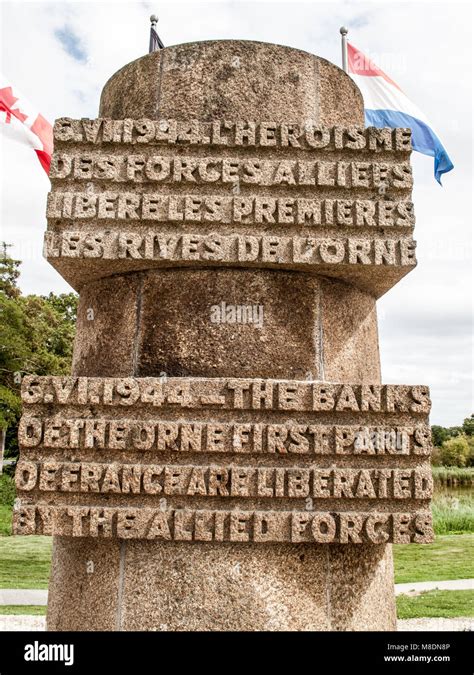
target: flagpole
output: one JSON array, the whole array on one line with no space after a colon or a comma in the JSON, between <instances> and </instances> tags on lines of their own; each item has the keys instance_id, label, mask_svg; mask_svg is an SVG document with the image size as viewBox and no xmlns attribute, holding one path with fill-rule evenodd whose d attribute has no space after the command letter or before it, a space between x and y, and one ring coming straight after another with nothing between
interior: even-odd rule
<instances>
[{"instance_id":1,"label":"flagpole","mask_svg":"<svg viewBox=\"0 0 474 675\"><path fill-rule=\"evenodd\" d=\"M347 38L348 30L344 25L340 29L341 38L342 58L342 68L344 72L348 73L348 67L347 44Z\"/></svg>"},{"instance_id":2,"label":"flagpole","mask_svg":"<svg viewBox=\"0 0 474 675\"><path fill-rule=\"evenodd\" d=\"M151 23L150 30L149 53L162 49L164 49L164 45L159 36L156 30L156 25L158 21L158 17L155 15L150 15L150 21Z\"/></svg>"},{"instance_id":3,"label":"flagpole","mask_svg":"<svg viewBox=\"0 0 474 675\"><path fill-rule=\"evenodd\" d=\"M154 14L150 16L151 27L150 28L149 52L150 54L154 51L153 30L156 30L156 26L158 21L158 17Z\"/></svg>"}]
</instances>

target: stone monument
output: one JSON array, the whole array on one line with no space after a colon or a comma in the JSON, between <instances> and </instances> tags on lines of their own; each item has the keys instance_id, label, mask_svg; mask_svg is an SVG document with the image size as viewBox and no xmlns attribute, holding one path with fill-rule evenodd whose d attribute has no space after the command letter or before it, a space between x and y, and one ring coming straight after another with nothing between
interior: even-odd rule
<instances>
[{"instance_id":1,"label":"stone monument","mask_svg":"<svg viewBox=\"0 0 474 675\"><path fill-rule=\"evenodd\" d=\"M20 427L21 458L15 474L19 497L14 516L15 534L53 534L54 542L47 621L49 630L394 630L396 625L391 543L432 541L429 394L426 386L381 385L375 301L416 265L409 129L365 129L361 94L350 78L336 66L309 53L277 45L242 41L216 41L178 45L147 55L122 68L105 84L97 120L60 118L55 124L45 254L52 265L80 294L72 377L26 377L22 389L24 412Z\"/></svg>"}]
</instances>

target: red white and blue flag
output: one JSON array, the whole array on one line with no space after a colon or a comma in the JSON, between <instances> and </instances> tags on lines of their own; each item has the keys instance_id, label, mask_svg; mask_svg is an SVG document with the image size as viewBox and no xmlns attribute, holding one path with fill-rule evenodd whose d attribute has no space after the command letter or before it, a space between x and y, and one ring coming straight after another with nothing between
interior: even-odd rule
<instances>
[{"instance_id":1,"label":"red white and blue flag","mask_svg":"<svg viewBox=\"0 0 474 675\"><path fill-rule=\"evenodd\" d=\"M438 136L424 114L419 109L404 93L396 83L367 57L348 42L348 66L349 74L361 91L364 100L365 118L366 126L395 128L399 127L412 129L412 143L413 149L421 153L434 157L434 174L437 181L441 184L441 174L451 171L454 167Z\"/></svg>"},{"instance_id":2,"label":"red white and blue flag","mask_svg":"<svg viewBox=\"0 0 474 675\"><path fill-rule=\"evenodd\" d=\"M0 128L4 135L33 149L47 174L49 170L53 148L53 130L51 125L27 99L0 73Z\"/></svg>"}]
</instances>

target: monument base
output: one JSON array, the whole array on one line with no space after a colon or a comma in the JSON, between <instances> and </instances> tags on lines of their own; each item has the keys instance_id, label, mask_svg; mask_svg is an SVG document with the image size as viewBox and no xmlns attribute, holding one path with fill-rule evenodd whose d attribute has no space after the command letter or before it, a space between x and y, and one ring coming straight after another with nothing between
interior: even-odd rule
<instances>
[{"instance_id":1,"label":"monument base","mask_svg":"<svg viewBox=\"0 0 474 675\"><path fill-rule=\"evenodd\" d=\"M102 540L55 537L47 619L47 630L164 631L388 631L396 629L392 552L391 545L258 544L165 542Z\"/></svg>"}]
</instances>

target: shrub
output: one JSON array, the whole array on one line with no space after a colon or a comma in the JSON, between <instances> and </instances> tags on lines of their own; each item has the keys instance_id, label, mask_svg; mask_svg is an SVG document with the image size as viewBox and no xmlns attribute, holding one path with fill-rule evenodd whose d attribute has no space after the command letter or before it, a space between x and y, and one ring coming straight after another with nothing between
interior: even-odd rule
<instances>
[{"instance_id":1,"label":"shrub","mask_svg":"<svg viewBox=\"0 0 474 675\"><path fill-rule=\"evenodd\" d=\"M10 475L4 474L0 474L0 504L3 505L12 507L16 496L16 492L14 480Z\"/></svg>"},{"instance_id":2,"label":"shrub","mask_svg":"<svg viewBox=\"0 0 474 675\"><path fill-rule=\"evenodd\" d=\"M466 437L464 434L459 434L461 435L449 439L443 442L440 451L440 457L443 465L448 466L453 466L464 467L469 463L470 455L470 447Z\"/></svg>"}]
</instances>

